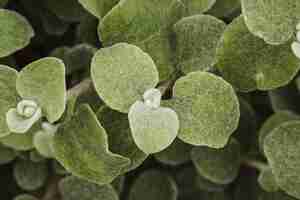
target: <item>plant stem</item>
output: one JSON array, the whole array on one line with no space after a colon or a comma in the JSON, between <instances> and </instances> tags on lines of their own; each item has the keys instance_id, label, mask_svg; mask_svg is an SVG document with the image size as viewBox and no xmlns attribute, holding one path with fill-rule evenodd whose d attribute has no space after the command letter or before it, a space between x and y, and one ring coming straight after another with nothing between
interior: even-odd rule
<instances>
[{"instance_id":1,"label":"plant stem","mask_svg":"<svg viewBox=\"0 0 300 200\"><path fill-rule=\"evenodd\" d=\"M244 159L242 162L242 164L246 165L246 166L254 168L258 170L259 171L263 171L268 169L269 167L270 166L266 163L258 160L252 159L246 158L248 159Z\"/></svg>"},{"instance_id":2,"label":"plant stem","mask_svg":"<svg viewBox=\"0 0 300 200\"><path fill-rule=\"evenodd\" d=\"M162 95L165 94L168 89L172 86L180 75L180 73L179 72L175 72L170 79L167 80L161 83L157 88L158 89L159 89Z\"/></svg>"},{"instance_id":3,"label":"plant stem","mask_svg":"<svg viewBox=\"0 0 300 200\"><path fill-rule=\"evenodd\" d=\"M90 78L86 78L88 79L85 79L78 84L73 87L67 91L67 98L69 98L75 96L79 96L90 89L92 85L92 80Z\"/></svg>"}]
</instances>

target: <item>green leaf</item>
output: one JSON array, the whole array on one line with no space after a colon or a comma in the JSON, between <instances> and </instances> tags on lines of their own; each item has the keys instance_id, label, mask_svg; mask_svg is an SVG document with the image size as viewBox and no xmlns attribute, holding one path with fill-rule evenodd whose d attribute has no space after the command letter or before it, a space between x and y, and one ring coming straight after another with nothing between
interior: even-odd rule
<instances>
[{"instance_id":1,"label":"green leaf","mask_svg":"<svg viewBox=\"0 0 300 200\"><path fill-rule=\"evenodd\" d=\"M194 147L191 152L191 157L194 164L196 168L200 175L213 182L219 184L228 184L232 182L237 176L239 172L240 165L241 159L240 145L235 139L231 139L227 145L222 149L213 149L213 148L198 146L200 147Z\"/></svg>"},{"instance_id":2,"label":"green leaf","mask_svg":"<svg viewBox=\"0 0 300 200\"><path fill-rule=\"evenodd\" d=\"M130 165L122 170L125 172L133 170L142 164L144 160L149 156L141 151L136 145L132 137L130 128L127 114L120 113L116 111L112 110L105 106L103 106L97 111L97 116L99 120L107 132L108 137L109 149L113 152L121 155L125 157L130 159L131 162Z\"/></svg>"},{"instance_id":3,"label":"green leaf","mask_svg":"<svg viewBox=\"0 0 300 200\"><path fill-rule=\"evenodd\" d=\"M18 75L16 83L16 87L19 94L23 99L27 99L36 101L38 105L42 108L42 114L47 117L48 121L52 123L58 120L62 115L65 109L66 95L65 71L65 67L62 61L56 58L50 57L46 57L33 62L26 66Z\"/></svg>"},{"instance_id":4,"label":"green leaf","mask_svg":"<svg viewBox=\"0 0 300 200\"><path fill-rule=\"evenodd\" d=\"M99 21L97 18L91 15L87 15L89 16L84 17L77 26L75 34L76 34L76 39L78 42L79 43L87 43L95 46L96 45L100 42L98 40L97 29Z\"/></svg>"},{"instance_id":5,"label":"green leaf","mask_svg":"<svg viewBox=\"0 0 300 200\"><path fill-rule=\"evenodd\" d=\"M299 166L300 162L300 151L299 147L300 141L300 121L292 121L290 122L282 123L276 128L265 138L264 143L264 151L273 173L276 181L280 188L290 195L296 198L300 199L300 189L299 191L300 183L300 170Z\"/></svg>"},{"instance_id":6,"label":"green leaf","mask_svg":"<svg viewBox=\"0 0 300 200\"><path fill-rule=\"evenodd\" d=\"M240 10L241 5L240 4L240 0L216 0L216 2L208 12L210 14L219 18L222 18L227 17L236 12Z\"/></svg>"},{"instance_id":7,"label":"green leaf","mask_svg":"<svg viewBox=\"0 0 300 200\"><path fill-rule=\"evenodd\" d=\"M143 173L137 177L137 178L134 182L129 192L129 200L141 200L139 199L148 200L154 200L152 199L161 200L176 200L177 198L177 187L175 181L167 174L163 172L156 170L148 170Z\"/></svg>"},{"instance_id":8,"label":"green leaf","mask_svg":"<svg viewBox=\"0 0 300 200\"><path fill-rule=\"evenodd\" d=\"M13 174L14 172L14 177L19 187L20 187L24 190L28 191L32 191L36 190L40 188L45 184L48 177L48 169L47 164L43 162L39 163L35 163L27 160L19 160L16 164L15 162Z\"/></svg>"},{"instance_id":9,"label":"green leaf","mask_svg":"<svg viewBox=\"0 0 300 200\"><path fill-rule=\"evenodd\" d=\"M100 19L106 15L119 1L120 0L100 0L102 1L96 0L79 0L79 3L87 10L92 14L98 18Z\"/></svg>"},{"instance_id":10,"label":"green leaf","mask_svg":"<svg viewBox=\"0 0 300 200\"><path fill-rule=\"evenodd\" d=\"M259 38L251 34L245 24L243 16L240 16L233 21L227 28L224 33L218 48L217 51L217 57L218 61L216 65L226 80L230 82L235 88L241 91L246 92L252 91L256 89L263 90L268 90L277 88L285 85L290 82L297 73L300 67L299 59L295 57L290 48L290 42L277 46L269 45Z\"/></svg>"},{"instance_id":11,"label":"green leaf","mask_svg":"<svg viewBox=\"0 0 300 200\"><path fill-rule=\"evenodd\" d=\"M192 72L176 81L173 91L174 95L173 99L165 102L167 106L175 110L179 117L180 127L178 137L185 142L194 145L203 145L214 148L223 148L227 143L229 138L238 125L240 113L239 112L239 104L238 99L231 85L229 84L221 78L211 73L205 72Z\"/></svg>"},{"instance_id":12,"label":"green leaf","mask_svg":"<svg viewBox=\"0 0 300 200\"><path fill-rule=\"evenodd\" d=\"M262 171L259 176L258 181L260 185L265 191L270 192L275 192L279 190L279 186L277 184L274 176L271 169L267 169L263 171Z\"/></svg>"},{"instance_id":13,"label":"green leaf","mask_svg":"<svg viewBox=\"0 0 300 200\"><path fill-rule=\"evenodd\" d=\"M125 182L126 177L124 175L120 175L122 176L119 176L115 179L114 180L111 184L115 189L119 195L122 194L123 190L124 190Z\"/></svg>"},{"instance_id":14,"label":"green leaf","mask_svg":"<svg viewBox=\"0 0 300 200\"><path fill-rule=\"evenodd\" d=\"M182 14L183 5L181 1L175 0L151 0L153 1L145 0L123 0L112 9L100 22L98 29L98 34L101 41L106 47L116 43L125 42L138 46L150 55L156 64L159 72L160 80L167 80L175 70L174 66L173 48L170 42L171 27L175 22L179 20Z\"/></svg>"},{"instance_id":15,"label":"green leaf","mask_svg":"<svg viewBox=\"0 0 300 200\"><path fill-rule=\"evenodd\" d=\"M9 67L4 65L0 65L0 93L1 91L0 100L0 138L6 136L10 134L10 129L9 131L6 119L6 114L10 108L12 108L16 107L18 100L18 95L16 89L16 81L18 73L17 71L12 68Z\"/></svg>"},{"instance_id":16,"label":"green leaf","mask_svg":"<svg viewBox=\"0 0 300 200\"><path fill-rule=\"evenodd\" d=\"M180 69L185 73L201 70L199 71L207 71L212 68L216 61L216 51L217 45L226 27L224 22L212 16L206 15L193 15L195 16L187 17L182 19L174 25L174 31L176 35L176 52L177 64Z\"/></svg>"},{"instance_id":17,"label":"green leaf","mask_svg":"<svg viewBox=\"0 0 300 200\"><path fill-rule=\"evenodd\" d=\"M261 192L261 193L257 199L260 200L296 200L296 199L288 195L283 192L279 191L281 192Z\"/></svg>"},{"instance_id":18,"label":"green leaf","mask_svg":"<svg viewBox=\"0 0 300 200\"><path fill-rule=\"evenodd\" d=\"M69 176L64 178L59 182L59 190L62 196L63 200L73 200L77 199L84 200L115 200L119 200L118 194L117 193L114 188L110 185L106 185L100 186L96 184L83 180L73 176Z\"/></svg>"},{"instance_id":19,"label":"green leaf","mask_svg":"<svg viewBox=\"0 0 300 200\"><path fill-rule=\"evenodd\" d=\"M27 194L21 194L17 196L12 200L39 200L37 198L31 195Z\"/></svg>"},{"instance_id":20,"label":"green leaf","mask_svg":"<svg viewBox=\"0 0 300 200\"><path fill-rule=\"evenodd\" d=\"M75 175L86 180L100 184L108 184L119 175L122 170L130 164L130 160L120 155L110 152L108 148L108 140L106 132L98 121L96 116L88 105L82 105L77 108L77 113L73 116L71 120L60 126L54 138L54 150L56 159L70 172Z\"/></svg>"},{"instance_id":21,"label":"green leaf","mask_svg":"<svg viewBox=\"0 0 300 200\"><path fill-rule=\"evenodd\" d=\"M0 8L5 6L9 1L10 0L0 0Z\"/></svg>"},{"instance_id":22,"label":"green leaf","mask_svg":"<svg viewBox=\"0 0 300 200\"><path fill-rule=\"evenodd\" d=\"M24 134L17 134L13 133L0 139L0 142L4 145L11 148L16 149L14 150L25 151L30 150L34 148L33 141L34 134L36 131L37 126L33 126L28 132Z\"/></svg>"},{"instance_id":23,"label":"green leaf","mask_svg":"<svg viewBox=\"0 0 300 200\"><path fill-rule=\"evenodd\" d=\"M19 50L23 48L29 44L31 39L34 35L34 31L29 23L24 17L17 13L17 12L4 9L0 9L0 27L2 27L0 31L0 57L4 57L14 53Z\"/></svg>"},{"instance_id":24,"label":"green leaf","mask_svg":"<svg viewBox=\"0 0 300 200\"><path fill-rule=\"evenodd\" d=\"M141 150L147 154L157 153L167 148L175 139L178 133L179 127L179 122L177 114L173 110L169 108L164 107L160 107L160 103L161 95L159 90L155 89L149 89L144 94L144 102L140 101L135 102L130 108L128 115L130 127L132 132L132 136L136 144ZM156 96L155 91L159 91L158 92L160 96ZM153 94L149 93L153 92Z\"/></svg>"},{"instance_id":25,"label":"green leaf","mask_svg":"<svg viewBox=\"0 0 300 200\"><path fill-rule=\"evenodd\" d=\"M251 32L255 35L263 39L268 43L274 45L278 45L287 42L291 38L293 34L296 29L296 26L300 19L300 5L299 1L291 0L284 1L280 0L264 0L266 1L258 0L241 0L242 5L242 9L246 24Z\"/></svg>"},{"instance_id":26,"label":"green leaf","mask_svg":"<svg viewBox=\"0 0 300 200\"><path fill-rule=\"evenodd\" d=\"M101 49L97 51L92 60L91 69L91 75L96 91L106 104L113 109L126 113L128 112L131 105L136 101L142 98L143 93L147 90L155 87L158 82L158 73L155 65L151 57L136 46L124 43L120 43L110 47Z\"/></svg>"},{"instance_id":27,"label":"green leaf","mask_svg":"<svg viewBox=\"0 0 300 200\"><path fill-rule=\"evenodd\" d=\"M181 1L184 5L185 14L183 15L188 16L189 16L203 13L207 11L215 4L217 0L181 0Z\"/></svg>"},{"instance_id":28,"label":"green leaf","mask_svg":"<svg viewBox=\"0 0 300 200\"><path fill-rule=\"evenodd\" d=\"M14 160L16 158L17 154L13 149L3 146L5 145L0 144L0 165L7 164Z\"/></svg>"},{"instance_id":29,"label":"green leaf","mask_svg":"<svg viewBox=\"0 0 300 200\"><path fill-rule=\"evenodd\" d=\"M180 165L189 161L190 161L190 152L192 148L192 145L187 144L183 142L179 139L175 139L171 145L169 147L164 150L158 153L154 154L154 157L160 162L168 165L175 166Z\"/></svg>"},{"instance_id":30,"label":"green leaf","mask_svg":"<svg viewBox=\"0 0 300 200\"><path fill-rule=\"evenodd\" d=\"M263 124L259 131L259 146L262 153L263 153L263 147L265 139L273 130L282 124L286 122L296 120L300 120L300 116L295 114L295 113L288 111L279 111L270 116Z\"/></svg>"}]
</instances>

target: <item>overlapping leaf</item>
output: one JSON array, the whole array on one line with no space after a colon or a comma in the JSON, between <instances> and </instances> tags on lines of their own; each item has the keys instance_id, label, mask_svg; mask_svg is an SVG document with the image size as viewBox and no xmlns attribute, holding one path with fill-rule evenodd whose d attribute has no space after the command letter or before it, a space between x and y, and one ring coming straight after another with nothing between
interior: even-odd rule
<instances>
[{"instance_id":1,"label":"overlapping leaf","mask_svg":"<svg viewBox=\"0 0 300 200\"><path fill-rule=\"evenodd\" d=\"M114 6L120 1L118 0L100 0L102 1L96 0L79 0L79 3L92 14L98 18L100 19L106 15L113 7Z\"/></svg>"}]
</instances>

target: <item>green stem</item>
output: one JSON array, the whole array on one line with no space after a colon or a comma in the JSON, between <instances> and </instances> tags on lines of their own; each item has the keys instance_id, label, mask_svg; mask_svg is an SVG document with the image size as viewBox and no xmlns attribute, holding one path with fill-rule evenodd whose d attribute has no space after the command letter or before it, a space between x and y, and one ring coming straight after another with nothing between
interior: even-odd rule
<instances>
[{"instance_id":1,"label":"green stem","mask_svg":"<svg viewBox=\"0 0 300 200\"><path fill-rule=\"evenodd\" d=\"M92 85L92 80L90 78L86 78L88 79L85 79L78 84L73 87L67 91L67 98L69 98L75 96L79 96L90 89Z\"/></svg>"}]
</instances>

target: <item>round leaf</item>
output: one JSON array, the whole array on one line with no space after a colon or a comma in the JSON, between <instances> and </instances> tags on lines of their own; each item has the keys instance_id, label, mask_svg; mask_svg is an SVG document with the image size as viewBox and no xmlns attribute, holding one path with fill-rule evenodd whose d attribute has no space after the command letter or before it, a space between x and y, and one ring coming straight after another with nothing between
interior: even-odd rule
<instances>
[{"instance_id":1,"label":"round leaf","mask_svg":"<svg viewBox=\"0 0 300 200\"><path fill-rule=\"evenodd\" d=\"M216 65L226 80L228 81L237 89L244 92L252 91L256 89L263 90L268 90L277 88L290 82L297 73L300 67L299 59L293 54L290 48L290 42L277 46L269 45L259 38L250 33L244 22L244 18L241 16L234 20L231 24L227 26L217 50L217 63Z\"/></svg>"},{"instance_id":2,"label":"round leaf","mask_svg":"<svg viewBox=\"0 0 300 200\"><path fill-rule=\"evenodd\" d=\"M0 28L1 26L0 33L0 57L4 57L14 53L19 50L23 48L29 44L31 39L34 35L34 31L29 23L24 17L17 13L17 12L4 9L0 9Z\"/></svg>"},{"instance_id":3,"label":"round leaf","mask_svg":"<svg viewBox=\"0 0 300 200\"><path fill-rule=\"evenodd\" d=\"M241 158L240 147L239 143L233 139L222 149L215 149L207 147L196 147L192 149L191 153L191 157L194 164L196 168L200 175L209 180L215 183L220 184L228 184L232 182L237 176L239 171Z\"/></svg>"},{"instance_id":4,"label":"round leaf","mask_svg":"<svg viewBox=\"0 0 300 200\"><path fill-rule=\"evenodd\" d=\"M101 49L97 51L92 60L91 71L92 79L97 92L106 104L113 109L126 113L128 112L131 105L136 101L142 98L143 93L147 90L155 87L158 82L158 73L155 65L151 57L136 46L124 43L120 43L110 47Z\"/></svg>"},{"instance_id":5,"label":"round leaf","mask_svg":"<svg viewBox=\"0 0 300 200\"><path fill-rule=\"evenodd\" d=\"M33 139L35 131L35 127L24 134L11 134L0 139L0 142L4 145L11 148L16 149L14 150L25 151L30 150L34 148L33 141Z\"/></svg>"},{"instance_id":6,"label":"round leaf","mask_svg":"<svg viewBox=\"0 0 300 200\"><path fill-rule=\"evenodd\" d=\"M239 120L239 104L238 99L231 85L229 84L221 78L213 74L206 72L192 72L176 81L174 88L173 87L174 96L172 100L165 102L168 106L175 110L179 117L180 124L180 128L178 136L180 139L187 143L195 145L203 145L215 148L223 148L227 143L229 138L236 128L237 128Z\"/></svg>"},{"instance_id":7,"label":"round leaf","mask_svg":"<svg viewBox=\"0 0 300 200\"><path fill-rule=\"evenodd\" d=\"M108 148L108 140L106 132L98 121L96 116L88 105L82 105L78 107L77 112L69 121L61 125L55 135L53 144L55 157L66 169L74 175L84 179L101 185L110 183L115 178L119 175L122 170L130 164L130 160L120 155L110 152Z\"/></svg>"},{"instance_id":8,"label":"round leaf","mask_svg":"<svg viewBox=\"0 0 300 200\"><path fill-rule=\"evenodd\" d=\"M270 192L275 192L279 190L279 188L277 184L271 169L266 169L261 172L259 176L258 181L260 185L265 191Z\"/></svg>"},{"instance_id":9,"label":"round leaf","mask_svg":"<svg viewBox=\"0 0 300 200\"><path fill-rule=\"evenodd\" d=\"M34 136L33 142L36 149L41 155L45 157L50 158L54 156L53 143L54 134L46 131L38 131Z\"/></svg>"},{"instance_id":10,"label":"round leaf","mask_svg":"<svg viewBox=\"0 0 300 200\"><path fill-rule=\"evenodd\" d=\"M42 114L47 117L48 121L52 123L58 120L62 115L65 109L66 95L65 71L65 67L62 61L56 58L50 57L46 57L33 62L28 65L19 73L16 84L17 91L22 98L36 101L38 105L42 110Z\"/></svg>"},{"instance_id":11,"label":"round leaf","mask_svg":"<svg viewBox=\"0 0 300 200\"><path fill-rule=\"evenodd\" d=\"M300 142L300 121L292 121L290 122L282 123L276 128L265 138L264 143L264 151L276 180L276 181L280 188L293 197L300 198L300 189L299 191L300 183L300 170L299 166L300 162L300 150L299 146Z\"/></svg>"},{"instance_id":12,"label":"round leaf","mask_svg":"<svg viewBox=\"0 0 300 200\"><path fill-rule=\"evenodd\" d=\"M177 65L184 73L188 73L194 71L206 71L212 68L216 61L216 51L217 45L219 41L226 26L224 22L212 16L206 15L193 15L195 16L187 17L182 19L174 25L174 29L176 36L176 47Z\"/></svg>"}]
</instances>

